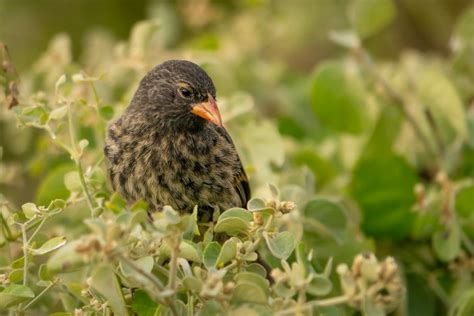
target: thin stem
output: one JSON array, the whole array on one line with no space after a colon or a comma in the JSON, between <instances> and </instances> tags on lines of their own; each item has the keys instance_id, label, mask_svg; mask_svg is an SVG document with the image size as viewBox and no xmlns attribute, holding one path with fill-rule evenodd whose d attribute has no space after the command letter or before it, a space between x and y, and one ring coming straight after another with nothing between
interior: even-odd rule
<instances>
[{"instance_id":1,"label":"thin stem","mask_svg":"<svg viewBox=\"0 0 474 316\"><path fill-rule=\"evenodd\" d=\"M428 280L428 284L431 289L438 297L447 308L449 306L450 298L449 296L443 288L438 281L438 280L435 275L431 273L432 274L429 274L427 278Z\"/></svg>"},{"instance_id":2,"label":"thin stem","mask_svg":"<svg viewBox=\"0 0 474 316\"><path fill-rule=\"evenodd\" d=\"M474 256L474 244L466 234L462 228L461 226L459 229L460 231L461 239L465 247L469 252L472 255L470 256Z\"/></svg>"},{"instance_id":3,"label":"thin stem","mask_svg":"<svg viewBox=\"0 0 474 316\"><path fill-rule=\"evenodd\" d=\"M94 217L94 206L93 201L87 187L82 166L78 155L76 146L75 141L75 135L73 123L72 112L72 108L71 103L68 103L68 120L69 134L72 151L73 155L71 155L76 165L80 180L82 189L86 197L88 206L91 213L91 217Z\"/></svg>"},{"instance_id":4,"label":"thin stem","mask_svg":"<svg viewBox=\"0 0 474 316\"><path fill-rule=\"evenodd\" d=\"M105 128L104 121L101 116L100 113L99 109L100 99L95 85L93 81L89 81L89 84L93 93L94 98L95 102L94 107L96 114L98 118L99 130L100 135L97 137L97 134L95 135L96 137L97 140L102 141L105 135ZM97 138L101 138L99 139L97 139Z\"/></svg>"},{"instance_id":5,"label":"thin stem","mask_svg":"<svg viewBox=\"0 0 474 316\"><path fill-rule=\"evenodd\" d=\"M50 284L34 298L25 306L21 309L23 310L25 310L27 309L42 297L49 289L55 285L57 281L53 281L55 282L51 282L51 284Z\"/></svg>"},{"instance_id":6,"label":"thin stem","mask_svg":"<svg viewBox=\"0 0 474 316\"><path fill-rule=\"evenodd\" d=\"M23 272L23 285L26 286L27 284L27 278L28 258L28 252L27 247L28 249L28 243L26 229L26 223L22 224L21 227L22 234L23 246L24 263Z\"/></svg>"},{"instance_id":7,"label":"thin stem","mask_svg":"<svg viewBox=\"0 0 474 316\"><path fill-rule=\"evenodd\" d=\"M438 152L442 155L444 155L445 149L445 147L441 133L437 124L430 109L426 108L424 112L425 115L427 119L429 125L433 133L436 144L438 148Z\"/></svg>"},{"instance_id":8,"label":"thin stem","mask_svg":"<svg viewBox=\"0 0 474 316\"><path fill-rule=\"evenodd\" d=\"M79 160L77 160L75 161L80 180L81 184L81 186L86 197L86 200L89 208L91 212L91 217L94 217L94 207L92 198L88 189L86 183L82 166Z\"/></svg>"},{"instance_id":9,"label":"thin stem","mask_svg":"<svg viewBox=\"0 0 474 316\"><path fill-rule=\"evenodd\" d=\"M348 302L348 297L344 295L341 296L339 296L331 298L319 300L315 300L310 302L305 303L303 306L298 306L276 313L277 316L285 315L290 314L294 314L301 311L311 309L315 307L323 307L337 305Z\"/></svg>"},{"instance_id":10,"label":"thin stem","mask_svg":"<svg viewBox=\"0 0 474 316\"><path fill-rule=\"evenodd\" d=\"M175 291L176 287L177 271L178 266L178 262L179 248L180 240L179 236L173 238L173 243L171 249L170 269L168 286L171 290Z\"/></svg>"},{"instance_id":11,"label":"thin stem","mask_svg":"<svg viewBox=\"0 0 474 316\"><path fill-rule=\"evenodd\" d=\"M162 284L160 280L150 273L146 272L133 262L133 261L126 257L118 253L117 257L128 265L134 270L150 281L159 291L164 291L166 287Z\"/></svg>"},{"instance_id":12,"label":"thin stem","mask_svg":"<svg viewBox=\"0 0 474 316\"><path fill-rule=\"evenodd\" d=\"M68 126L70 141L72 149L72 151L76 156L75 136L74 127L73 125L72 110L71 102L69 102L68 105ZM76 157L72 157L74 158L75 161L76 159Z\"/></svg>"},{"instance_id":13,"label":"thin stem","mask_svg":"<svg viewBox=\"0 0 474 316\"><path fill-rule=\"evenodd\" d=\"M248 253L252 252L256 250L260 243L263 239L263 234L257 237L257 238L248 250ZM275 216L271 215L270 216L264 228L264 231L268 231L273 221L274 217Z\"/></svg>"},{"instance_id":14,"label":"thin stem","mask_svg":"<svg viewBox=\"0 0 474 316\"><path fill-rule=\"evenodd\" d=\"M302 315L304 308L305 301L306 297L305 293L305 289L303 287L299 289L298 294L297 309L298 309L296 313L298 315Z\"/></svg>"},{"instance_id":15,"label":"thin stem","mask_svg":"<svg viewBox=\"0 0 474 316\"><path fill-rule=\"evenodd\" d=\"M38 226L35 230L30 237L27 242L27 246L29 246L29 245L32 241L41 228L45 222L47 218L48 217L43 217Z\"/></svg>"}]
</instances>

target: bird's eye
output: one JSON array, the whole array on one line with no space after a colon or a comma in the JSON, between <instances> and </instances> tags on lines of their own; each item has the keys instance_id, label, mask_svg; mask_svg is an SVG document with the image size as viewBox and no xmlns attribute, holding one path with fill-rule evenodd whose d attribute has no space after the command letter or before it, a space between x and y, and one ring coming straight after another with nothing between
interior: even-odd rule
<instances>
[{"instance_id":1,"label":"bird's eye","mask_svg":"<svg viewBox=\"0 0 474 316\"><path fill-rule=\"evenodd\" d=\"M192 91L186 88L182 87L178 88L179 93L182 97L186 98L190 98L192 95Z\"/></svg>"}]
</instances>

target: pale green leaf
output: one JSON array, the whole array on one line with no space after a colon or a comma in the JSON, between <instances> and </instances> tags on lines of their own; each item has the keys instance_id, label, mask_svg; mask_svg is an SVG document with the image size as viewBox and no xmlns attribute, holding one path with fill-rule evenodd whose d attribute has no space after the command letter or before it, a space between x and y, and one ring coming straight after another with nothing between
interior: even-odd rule
<instances>
[{"instance_id":1,"label":"pale green leaf","mask_svg":"<svg viewBox=\"0 0 474 316\"><path fill-rule=\"evenodd\" d=\"M36 205L33 203L26 203L22 205L22 210L26 218L30 219L40 214L40 212Z\"/></svg>"},{"instance_id":2,"label":"pale green leaf","mask_svg":"<svg viewBox=\"0 0 474 316\"><path fill-rule=\"evenodd\" d=\"M0 309L5 309L11 306L16 305L32 298L36 296L35 295L32 290L28 287L23 285L13 284L9 284L4 290L0 292Z\"/></svg>"},{"instance_id":3,"label":"pale green leaf","mask_svg":"<svg viewBox=\"0 0 474 316\"><path fill-rule=\"evenodd\" d=\"M269 249L274 256L280 259L286 259L290 256L293 251L295 247L295 239L292 233L288 231L278 233L274 238L268 236L268 234L264 234L265 241Z\"/></svg>"},{"instance_id":4,"label":"pale green leaf","mask_svg":"<svg viewBox=\"0 0 474 316\"><path fill-rule=\"evenodd\" d=\"M116 276L112 267L108 265L98 265L92 273L92 279L91 283L93 288L103 296L107 299L108 304L116 315L128 315L127 311L125 307L126 304L119 284Z\"/></svg>"},{"instance_id":5,"label":"pale green leaf","mask_svg":"<svg viewBox=\"0 0 474 316\"><path fill-rule=\"evenodd\" d=\"M49 115L49 119L54 120L59 120L63 118L67 115L68 111L68 106L66 105L64 106L62 106L51 111Z\"/></svg>"},{"instance_id":6,"label":"pale green leaf","mask_svg":"<svg viewBox=\"0 0 474 316\"><path fill-rule=\"evenodd\" d=\"M32 249L31 252L36 255L42 255L53 251L60 248L61 247L66 244L67 241L65 236L59 236L50 239L41 245L40 247L36 249Z\"/></svg>"},{"instance_id":7,"label":"pale green leaf","mask_svg":"<svg viewBox=\"0 0 474 316\"><path fill-rule=\"evenodd\" d=\"M390 23L394 19L396 12L395 4L390 0L354 0L349 10L349 17L353 26L361 38L366 38L378 32Z\"/></svg>"}]
</instances>

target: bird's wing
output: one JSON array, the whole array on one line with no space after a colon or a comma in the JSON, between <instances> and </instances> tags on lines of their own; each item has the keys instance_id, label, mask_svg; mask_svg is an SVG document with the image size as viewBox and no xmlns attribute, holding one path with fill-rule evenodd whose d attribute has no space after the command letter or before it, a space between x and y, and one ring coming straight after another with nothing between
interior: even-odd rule
<instances>
[{"instance_id":1,"label":"bird's wing","mask_svg":"<svg viewBox=\"0 0 474 316\"><path fill-rule=\"evenodd\" d=\"M233 176L233 183L234 187L240 198L243 207L245 208L247 204L251 197L251 192L248 178L243 167L237 152L235 149L235 146L230 136L224 128L218 128L218 132L225 138L234 149L236 153L238 160L239 166L236 173Z\"/></svg>"}]
</instances>

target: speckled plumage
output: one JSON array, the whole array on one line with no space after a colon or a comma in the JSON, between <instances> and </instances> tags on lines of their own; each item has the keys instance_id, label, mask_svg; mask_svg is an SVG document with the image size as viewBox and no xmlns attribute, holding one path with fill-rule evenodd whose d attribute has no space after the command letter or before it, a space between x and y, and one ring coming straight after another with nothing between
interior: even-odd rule
<instances>
[{"instance_id":1,"label":"speckled plumage","mask_svg":"<svg viewBox=\"0 0 474 316\"><path fill-rule=\"evenodd\" d=\"M174 60L158 65L143 78L128 108L117 120L110 124L104 148L109 178L114 189L130 203L141 199L147 202L151 210L159 210L165 205L170 205L177 210L188 212L196 205L205 210L219 209L223 210L236 206L244 207L250 197L250 188L239 158L231 139L225 129L191 112L193 104L208 101L208 94L215 98L215 89L211 79L198 65L187 61ZM177 91L182 84L192 90L192 97L186 98Z\"/></svg>"}]
</instances>

